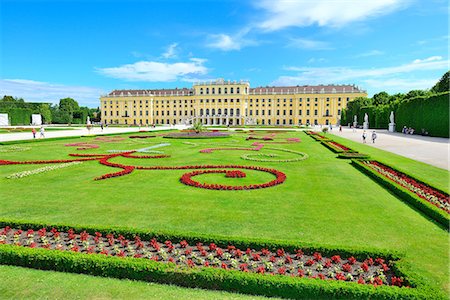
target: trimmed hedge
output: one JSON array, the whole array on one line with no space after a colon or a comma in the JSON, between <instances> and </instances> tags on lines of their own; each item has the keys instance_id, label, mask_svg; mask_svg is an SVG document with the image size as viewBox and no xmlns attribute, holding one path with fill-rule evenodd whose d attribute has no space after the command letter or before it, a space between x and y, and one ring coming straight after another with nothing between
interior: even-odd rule
<instances>
[{"instance_id":1,"label":"trimmed hedge","mask_svg":"<svg viewBox=\"0 0 450 300\"><path fill-rule=\"evenodd\" d=\"M417 97L401 102L396 113L396 129L401 133L403 126L414 128L417 134L420 134L423 127L431 136L445 137L449 137L449 92L445 92L445 93L434 95L430 97Z\"/></svg>"},{"instance_id":2,"label":"trimmed hedge","mask_svg":"<svg viewBox=\"0 0 450 300\"><path fill-rule=\"evenodd\" d=\"M352 165L367 175L372 178L381 185L389 190L396 195L401 199L411 205L418 210L428 217L433 220L441 227L449 231L449 225L450 219L448 214L433 205L425 200L419 197L414 193L408 190L397 183L391 180L390 180L364 164L362 161L356 160L352 160ZM408 174L407 175L418 182L422 182L416 179ZM386 165L390 168L395 169L390 166ZM439 191L441 190L435 189Z\"/></svg>"},{"instance_id":3,"label":"trimmed hedge","mask_svg":"<svg viewBox=\"0 0 450 300\"><path fill-rule=\"evenodd\" d=\"M0 245L0 263L4 264L75 273L81 273L100 276L174 284L186 287L191 287L238 292L248 294L297 299L337 298L356 299L366 298L375 299L446 299L442 292L427 286L418 277L406 275L409 268L400 261L392 266L401 276L405 276L410 285L417 288L402 288L387 286L380 286L376 288L371 285L365 285L349 282L281 276L266 275L214 268L186 268L171 264L136 258L126 258L52 250L30 248L10 245ZM380 250L368 250L355 248L341 249L330 247L288 244L284 242L236 239L231 240L212 236L199 236L188 234L158 233L146 232L124 228L95 228L61 225L51 225L16 221L0 220L1 227L8 226L25 229L55 228L61 231L71 228L78 232L85 230L91 234L95 232L121 234L128 238L138 235L143 239L155 238L163 240L168 239L174 241L185 239L192 244L198 241L216 243L219 247L224 247L230 243L241 248L251 247L255 249L268 248L275 249L281 247L288 251L300 248L310 251L319 251L327 255L337 254L344 255L353 255L361 258L382 256L388 259L399 259L399 255L395 253L390 253Z\"/></svg>"}]
</instances>

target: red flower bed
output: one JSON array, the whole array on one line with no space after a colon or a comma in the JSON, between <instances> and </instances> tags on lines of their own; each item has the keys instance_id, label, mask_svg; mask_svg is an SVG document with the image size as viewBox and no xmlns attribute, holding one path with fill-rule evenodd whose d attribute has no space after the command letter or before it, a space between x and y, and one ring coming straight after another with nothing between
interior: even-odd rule
<instances>
[{"instance_id":1,"label":"red flower bed","mask_svg":"<svg viewBox=\"0 0 450 300\"><path fill-rule=\"evenodd\" d=\"M244 172L237 170L235 171L226 171L226 173L225 177L232 178L242 178L246 177L246 174Z\"/></svg>"},{"instance_id":2,"label":"red flower bed","mask_svg":"<svg viewBox=\"0 0 450 300\"><path fill-rule=\"evenodd\" d=\"M333 141L329 141L331 142L327 142L332 145L333 145L333 146L343 150L343 151L347 151L351 150L351 149L343 145Z\"/></svg>"},{"instance_id":3,"label":"red flower bed","mask_svg":"<svg viewBox=\"0 0 450 300\"><path fill-rule=\"evenodd\" d=\"M0 229L0 244L6 244L34 248L44 248L50 251L71 251L94 255L101 255L121 257L132 257L142 259L148 259L164 263L173 263L181 267L196 268L211 267L237 271L286 276L304 277L357 282L363 284L401 286L405 284L404 279L398 276L391 270L389 262L385 262L384 258L368 258L363 261L358 261L354 257L344 258L339 256L323 257L320 252L306 253L299 249L293 253L280 249L273 251L266 249L257 250L253 249L239 249L231 244L222 249L213 243L205 244L198 242L193 246L184 240L178 243L168 240L160 242L155 239L145 240L136 235L131 241L120 235L116 236L111 233L104 235L98 232L92 235L84 231L77 233L72 229L65 232L60 232L54 228L50 230L43 228L36 231L31 229L21 229L6 227Z\"/></svg>"},{"instance_id":4,"label":"red flower bed","mask_svg":"<svg viewBox=\"0 0 450 300\"><path fill-rule=\"evenodd\" d=\"M421 198L425 200L444 211L450 214L450 198L448 194L438 191L427 185L421 182L417 181L405 174L401 172L395 170L380 163L376 161L364 161L363 163L367 166L376 171L380 174L389 179L399 184L414 193Z\"/></svg>"},{"instance_id":5,"label":"red flower bed","mask_svg":"<svg viewBox=\"0 0 450 300\"><path fill-rule=\"evenodd\" d=\"M116 142L125 140L125 138L124 137L116 136L99 136L101 137L96 137L95 140L103 142Z\"/></svg>"},{"instance_id":6,"label":"red flower bed","mask_svg":"<svg viewBox=\"0 0 450 300\"><path fill-rule=\"evenodd\" d=\"M81 143L77 143L65 144L65 146L78 147L75 149L80 150L85 150L90 149L99 148L99 146L95 144L91 144L84 142L79 142Z\"/></svg>"}]
</instances>

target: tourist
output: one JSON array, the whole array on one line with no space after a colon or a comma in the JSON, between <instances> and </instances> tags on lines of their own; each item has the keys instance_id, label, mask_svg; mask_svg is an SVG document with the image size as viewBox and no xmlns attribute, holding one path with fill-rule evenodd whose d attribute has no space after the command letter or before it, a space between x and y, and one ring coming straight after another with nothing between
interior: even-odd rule
<instances>
[{"instance_id":1,"label":"tourist","mask_svg":"<svg viewBox=\"0 0 450 300\"><path fill-rule=\"evenodd\" d=\"M372 134L372 140L374 144L377 137L377 135L375 131L373 131Z\"/></svg>"},{"instance_id":2,"label":"tourist","mask_svg":"<svg viewBox=\"0 0 450 300\"><path fill-rule=\"evenodd\" d=\"M405 125L402 130L402 133L405 134L407 133L407 128Z\"/></svg>"},{"instance_id":3,"label":"tourist","mask_svg":"<svg viewBox=\"0 0 450 300\"><path fill-rule=\"evenodd\" d=\"M41 126L40 131L40 138L45 138L45 130L43 126Z\"/></svg>"},{"instance_id":4,"label":"tourist","mask_svg":"<svg viewBox=\"0 0 450 300\"><path fill-rule=\"evenodd\" d=\"M36 129L34 128L32 128L32 131L33 139L37 138L36 137Z\"/></svg>"},{"instance_id":5,"label":"tourist","mask_svg":"<svg viewBox=\"0 0 450 300\"><path fill-rule=\"evenodd\" d=\"M362 135L363 143L366 143L367 134L365 130L364 130Z\"/></svg>"},{"instance_id":6,"label":"tourist","mask_svg":"<svg viewBox=\"0 0 450 300\"><path fill-rule=\"evenodd\" d=\"M103 127L103 122L100 122L101 131L103 132L104 126Z\"/></svg>"},{"instance_id":7,"label":"tourist","mask_svg":"<svg viewBox=\"0 0 450 300\"><path fill-rule=\"evenodd\" d=\"M342 132L342 125L339 125L339 132Z\"/></svg>"}]
</instances>

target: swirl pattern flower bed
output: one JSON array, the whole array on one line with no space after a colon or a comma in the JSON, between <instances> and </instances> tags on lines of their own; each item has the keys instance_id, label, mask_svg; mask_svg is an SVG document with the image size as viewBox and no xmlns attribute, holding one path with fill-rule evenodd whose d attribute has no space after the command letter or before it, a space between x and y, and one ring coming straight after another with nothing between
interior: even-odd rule
<instances>
[{"instance_id":1,"label":"swirl pattern flower bed","mask_svg":"<svg viewBox=\"0 0 450 300\"><path fill-rule=\"evenodd\" d=\"M177 242L169 240L159 241L154 238L147 240L136 235L130 240L121 235L115 235L111 233L105 235L99 232L92 235L85 231L75 232L72 228L63 233L54 228L50 230L44 227L36 231L30 228L23 230L7 226L0 229L0 244L4 244L35 248L42 248L54 251L67 251L118 257L132 257L142 259L148 259L163 263L171 263L188 268L201 268L208 267L254 273L315 278L333 280L357 282L361 284L386 285L402 286L405 282L403 278L397 276L391 269L392 262L382 257L368 257L363 260L359 260L352 256L344 257L337 255L326 257L316 251L311 253L298 249L294 252L290 253L281 248L272 251L266 248L258 250L247 248L240 248L232 245L222 248L213 243L207 243L197 242L191 245L185 240Z\"/></svg>"},{"instance_id":2,"label":"swirl pattern flower bed","mask_svg":"<svg viewBox=\"0 0 450 300\"><path fill-rule=\"evenodd\" d=\"M47 166L40 168L32 170L19 172L12 174L6 177L6 178L11 179L17 179L27 177L33 175L42 173L50 171L67 167L79 164L82 162L78 161L75 161L73 162L65 163L57 165L49 166Z\"/></svg>"},{"instance_id":3,"label":"swirl pattern flower bed","mask_svg":"<svg viewBox=\"0 0 450 300\"><path fill-rule=\"evenodd\" d=\"M368 161L363 161L363 163L385 177L399 184L403 187L414 193L419 197L427 201L433 205L437 207L448 214L450 213L450 200L449 195L439 191L423 183L416 180L401 172L395 170L379 162L370 160Z\"/></svg>"}]
</instances>

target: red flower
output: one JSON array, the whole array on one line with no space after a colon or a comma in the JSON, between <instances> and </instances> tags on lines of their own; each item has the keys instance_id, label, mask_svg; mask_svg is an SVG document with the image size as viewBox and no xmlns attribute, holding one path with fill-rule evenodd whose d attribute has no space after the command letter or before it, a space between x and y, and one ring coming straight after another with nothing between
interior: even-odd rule
<instances>
[{"instance_id":1,"label":"red flower","mask_svg":"<svg viewBox=\"0 0 450 300\"><path fill-rule=\"evenodd\" d=\"M342 268L345 272L351 272L352 270L352 266L349 264L347 263L343 265Z\"/></svg>"},{"instance_id":2,"label":"red flower","mask_svg":"<svg viewBox=\"0 0 450 300\"><path fill-rule=\"evenodd\" d=\"M331 260L335 263L340 263L341 261L341 259L339 255L335 255L331 257Z\"/></svg>"},{"instance_id":3,"label":"red flower","mask_svg":"<svg viewBox=\"0 0 450 300\"><path fill-rule=\"evenodd\" d=\"M356 262L356 260L352 255L349 259L348 257L348 262L351 266L352 265Z\"/></svg>"}]
</instances>

